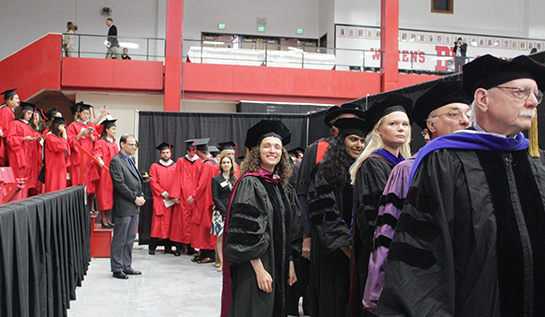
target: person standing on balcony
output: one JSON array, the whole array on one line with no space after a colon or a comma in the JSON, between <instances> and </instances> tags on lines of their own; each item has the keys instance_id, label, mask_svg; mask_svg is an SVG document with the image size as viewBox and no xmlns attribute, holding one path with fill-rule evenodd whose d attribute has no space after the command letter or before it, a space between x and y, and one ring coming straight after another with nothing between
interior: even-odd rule
<instances>
[{"instance_id":1,"label":"person standing on balcony","mask_svg":"<svg viewBox=\"0 0 545 317\"><path fill-rule=\"evenodd\" d=\"M106 23L109 28L108 32L107 43L108 51L107 49L106 59L109 59L113 57L116 59L121 59L121 56L118 51L119 49L119 43L117 37L117 29L115 25L113 23L113 19L111 18L106 18Z\"/></svg>"},{"instance_id":2,"label":"person standing on balcony","mask_svg":"<svg viewBox=\"0 0 545 317\"><path fill-rule=\"evenodd\" d=\"M63 49L65 53L65 57L71 57L71 52L73 49L73 35L75 32L75 27L73 23L69 21L68 23L67 21L67 31L63 35L62 39L62 43Z\"/></svg>"},{"instance_id":3,"label":"person standing on balcony","mask_svg":"<svg viewBox=\"0 0 545 317\"><path fill-rule=\"evenodd\" d=\"M15 119L15 108L19 106L20 102L18 94L14 91L17 89L10 89L0 93L0 94L4 95L4 100L0 108L0 166L8 166L7 137L9 130L10 123Z\"/></svg>"}]
</instances>

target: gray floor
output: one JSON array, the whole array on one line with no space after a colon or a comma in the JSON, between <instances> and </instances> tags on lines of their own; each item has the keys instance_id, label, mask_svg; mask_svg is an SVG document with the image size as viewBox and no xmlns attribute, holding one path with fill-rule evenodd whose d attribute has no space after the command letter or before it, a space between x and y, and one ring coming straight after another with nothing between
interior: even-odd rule
<instances>
[{"instance_id":1,"label":"gray floor","mask_svg":"<svg viewBox=\"0 0 545 317\"><path fill-rule=\"evenodd\" d=\"M127 280L116 279L111 276L109 258L93 258L90 264L88 272L81 286L76 289L77 300L71 302L71 307L68 311L68 316L72 317L91 316L129 316L133 317L142 316L150 317L155 316L195 316L212 317L219 316L221 291L221 273L217 272L213 264L199 264L189 261L193 256L183 255L178 257L158 251L155 255L148 255L147 246L135 246L133 253L133 268L144 273L140 276L132 276Z\"/></svg>"}]
</instances>

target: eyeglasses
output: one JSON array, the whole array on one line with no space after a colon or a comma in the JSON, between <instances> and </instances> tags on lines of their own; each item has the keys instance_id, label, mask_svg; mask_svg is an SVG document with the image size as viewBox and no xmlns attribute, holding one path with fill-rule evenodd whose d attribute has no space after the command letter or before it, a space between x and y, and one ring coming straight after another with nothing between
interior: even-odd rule
<instances>
[{"instance_id":1,"label":"eyeglasses","mask_svg":"<svg viewBox=\"0 0 545 317\"><path fill-rule=\"evenodd\" d=\"M530 94L534 94L538 102L539 105L543 99L543 93L539 90L532 91L530 88L524 87L514 87L500 86L496 86L496 88L510 89L514 91L513 96L522 101L527 101L530 96Z\"/></svg>"},{"instance_id":2,"label":"eyeglasses","mask_svg":"<svg viewBox=\"0 0 545 317\"><path fill-rule=\"evenodd\" d=\"M458 120L462 119L463 116L466 116L467 118L467 114L464 112L460 110L452 110L450 111L442 114L438 114L436 115L437 117L446 115L449 119L454 120Z\"/></svg>"},{"instance_id":3,"label":"eyeglasses","mask_svg":"<svg viewBox=\"0 0 545 317\"><path fill-rule=\"evenodd\" d=\"M421 131L421 136L425 138L428 134L428 133L427 129L425 129Z\"/></svg>"}]
</instances>

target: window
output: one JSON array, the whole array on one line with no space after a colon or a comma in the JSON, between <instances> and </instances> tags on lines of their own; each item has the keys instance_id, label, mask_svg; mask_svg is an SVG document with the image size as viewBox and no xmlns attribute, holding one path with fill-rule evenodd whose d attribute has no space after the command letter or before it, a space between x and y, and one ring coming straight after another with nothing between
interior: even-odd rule
<instances>
[{"instance_id":1,"label":"window","mask_svg":"<svg viewBox=\"0 0 545 317\"><path fill-rule=\"evenodd\" d=\"M453 14L453 1L455 0L431 0L431 12L434 13L442 13Z\"/></svg>"}]
</instances>

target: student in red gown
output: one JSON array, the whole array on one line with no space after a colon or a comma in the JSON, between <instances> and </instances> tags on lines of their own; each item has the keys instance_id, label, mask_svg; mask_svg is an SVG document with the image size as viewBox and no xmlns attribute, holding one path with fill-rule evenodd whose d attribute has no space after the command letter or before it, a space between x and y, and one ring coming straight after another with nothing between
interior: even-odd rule
<instances>
[{"instance_id":1,"label":"student in red gown","mask_svg":"<svg viewBox=\"0 0 545 317\"><path fill-rule=\"evenodd\" d=\"M76 110L76 117L77 119L70 124L67 129L67 135L69 143L71 147L71 163L70 176L72 185L82 184L87 186L87 191L89 195L89 200L91 203L94 199L95 189L95 182L98 178L95 167L93 168L94 163L90 157L83 154L75 144L77 143L90 153L92 154L95 141L99 139L99 136L95 129L94 123L90 121L90 105L86 104L79 104L79 106ZM84 155L84 177L80 180L80 155Z\"/></svg>"},{"instance_id":2,"label":"student in red gown","mask_svg":"<svg viewBox=\"0 0 545 317\"><path fill-rule=\"evenodd\" d=\"M65 118L59 117L54 117L49 132L44 136L45 176L45 192L48 192L65 189L67 184L67 162L69 162L69 157L70 147L68 143L66 131L66 123Z\"/></svg>"},{"instance_id":3,"label":"student in red gown","mask_svg":"<svg viewBox=\"0 0 545 317\"><path fill-rule=\"evenodd\" d=\"M113 224L110 219L110 213L113 203L113 186L109 171L101 167L105 166L109 168L111 160L119 151L115 138L116 132L116 123L117 119L105 120L100 124L103 126L102 132L98 141L96 141L93 152L93 157L97 158L99 168L98 173L100 178L96 190L96 195L98 208L101 214L102 227L108 229L113 228Z\"/></svg>"},{"instance_id":4,"label":"student in red gown","mask_svg":"<svg viewBox=\"0 0 545 317\"><path fill-rule=\"evenodd\" d=\"M18 119L11 122L9 128L9 132L7 136L8 152L8 159L10 162L10 167L12 168L15 178L27 178L27 186L37 181L30 179L32 166L35 165L35 159L38 148L38 143L41 139L41 135L30 127L29 123L33 118L35 106L29 103L23 103L21 114Z\"/></svg>"},{"instance_id":5,"label":"student in red gown","mask_svg":"<svg viewBox=\"0 0 545 317\"><path fill-rule=\"evenodd\" d=\"M15 109L19 106L20 102L19 97L15 91L17 89L10 89L0 93L4 95L4 100L0 108L0 166L8 166L7 141L7 137L9 130L10 123L15 119Z\"/></svg>"},{"instance_id":6,"label":"student in red gown","mask_svg":"<svg viewBox=\"0 0 545 317\"><path fill-rule=\"evenodd\" d=\"M150 235L151 239L149 246L149 254L153 256L157 247L159 240L163 238L165 249L165 253L173 253L172 248L172 243L170 240L170 230L172 213L175 207L176 201L179 205L179 200L172 197L171 190L172 185L176 176L176 164L171 158L171 150L173 147L171 144L163 142L155 148L160 151L160 159L158 163L153 163L150 168L150 185L153 197L153 203L152 226ZM165 204L172 204L168 208Z\"/></svg>"},{"instance_id":7,"label":"student in red gown","mask_svg":"<svg viewBox=\"0 0 545 317\"><path fill-rule=\"evenodd\" d=\"M193 258L192 262L205 263L215 262L215 248L217 237L211 234L211 229L213 209L214 205L212 197L211 182L213 177L219 174L216 160L210 154L208 147L209 138L206 139L196 140L194 144L195 145L199 156L203 161L199 177L198 186L192 194L187 200L190 203L194 204L193 214L191 218L191 241L192 247L200 249L200 256Z\"/></svg>"},{"instance_id":8,"label":"student in red gown","mask_svg":"<svg viewBox=\"0 0 545 317\"><path fill-rule=\"evenodd\" d=\"M177 160L176 167L176 176L173 187L172 192L173 197L180 199L180 204L175 206L172 217L170 237L171 241L176 242L176 249L175 256L181 255L182 251L182 244L191 244L191 218L194 208L193 204L187 202L187 198L194 192L197 187L200 171L202 164L202 159L196 153L196 151L192 144L195 140L185 140L187 154ZM188 247L186 252L192 255L192 248Z\"/></svg>"}]
</instances>

